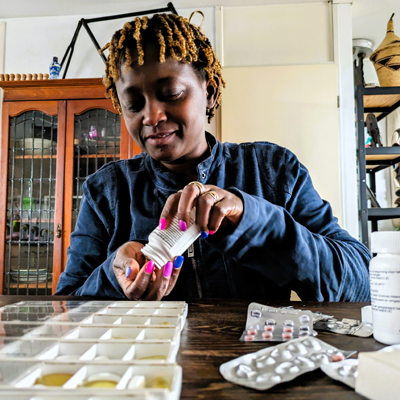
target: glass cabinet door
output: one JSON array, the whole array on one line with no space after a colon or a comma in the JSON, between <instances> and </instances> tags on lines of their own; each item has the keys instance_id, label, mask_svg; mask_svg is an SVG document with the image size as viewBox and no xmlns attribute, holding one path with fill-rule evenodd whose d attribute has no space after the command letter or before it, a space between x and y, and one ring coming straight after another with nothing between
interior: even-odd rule
<instances>
[{"instance_id":1,"label":"glass cabinet door","mask_svg":"<svg viewBox=\"0 0 400 400\"><path fill-rule=\"evenodd\" d=\"M3 288L3 294L51 294L52 286L53 260L55 196L56 183L57 137L58 118L39 111L28 111L9 119L9 136L6 225Z\"/></svg>"},{"instance_id":2,"label":"glass cabinet door","mask_svg":"<svg viewBox=\"0 0 400 400\"><path fill-rule=\"evenodd\" d=\"M105 109L94 109L83 113L74 117L74 153L72 202L71 219L71 231L75 230L74 229L79 211L80 202L82 197L82 186L87 177L95 172L108 162L121 159L121 119L119 115Z\"/></svg>"}]
</instances>

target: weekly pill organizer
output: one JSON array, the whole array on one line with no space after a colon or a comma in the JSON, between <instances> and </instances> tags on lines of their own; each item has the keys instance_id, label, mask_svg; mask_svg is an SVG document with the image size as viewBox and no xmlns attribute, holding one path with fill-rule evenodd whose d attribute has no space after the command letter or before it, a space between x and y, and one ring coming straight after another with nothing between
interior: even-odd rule
<instances>
[{"instance_id":1,"label":"weekly pill organizer","mask_svg":"<svg viewBox=\"0 0 400 400\"><path fill-rule=\"evenodd\" d=\"M159 399L172 400L179 399L182 385L182 369L176 363L181 331L185 324L188 308L186 302L104 301L74 301L34 301L20 302L0 308L0 398L17 400L58 399L80 400L139 399Z\"/></svg>"}]
</instances>

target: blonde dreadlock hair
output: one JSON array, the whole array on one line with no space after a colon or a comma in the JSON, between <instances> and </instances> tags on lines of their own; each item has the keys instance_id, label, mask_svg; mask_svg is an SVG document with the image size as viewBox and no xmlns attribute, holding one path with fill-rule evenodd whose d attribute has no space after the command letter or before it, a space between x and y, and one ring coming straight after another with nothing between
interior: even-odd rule
<instances>
[{"instance_id":1,"label":"blonde dreadlock hair","mask_svg":"<svg viewBox=\"0 0 400 400\"><path fill-rule=\"evenodd\" d=\"M129 70L133 62L133 54L137 51L137 63L142 66L145 61L144 45L148 43L157 43L159 47L159 60L162 64L169 57L181 62L191 64L200 77L207 80L213 86L219 89L217 100L214 107L207 111L209 123L214 115L215 110L221 103L221 86L225 88L225 83L222 77L222 67L213 50L209 41L200 28L190 23L186 18L173 14L155 14L151 19L147 17L137 18L133 21L125 24L121 30L115 32L110 42L105 45L100 51L110 50L106 65L105 77L102 79L106 87L106 96L111 99L115 109L122 114L116 90L115 83L119 78L120 68L125 61L125 69ZM215 81L214 76L219 76L219 82Z\"/></svg>"}]
</instances>

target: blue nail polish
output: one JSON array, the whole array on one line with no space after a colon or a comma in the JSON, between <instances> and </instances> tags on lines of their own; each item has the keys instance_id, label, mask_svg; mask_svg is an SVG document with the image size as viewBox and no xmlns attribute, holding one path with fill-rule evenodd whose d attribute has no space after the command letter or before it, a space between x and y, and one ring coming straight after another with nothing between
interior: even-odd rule
<instances>
[{"instance_id":1,"label":"blue nail polish","mask_svg":"<svg viewBox=\"0 0 400 400\"><path fill-rule=\"evenodd\" d=\"M178 269L182 266L184 259L184 257L183 256L179 256L175 259L174 264L174 268Z\"/></svg>"},{"instance_id":2,"label":"blue nail polish","mask_svg":"<svg viewBox=\"0 0 400 400\"><path fill-rule=\"evenodd\" d=\"M126 277L128 278L131 272L131 267L128 267L126 271Z\"/></svg>"},{"instance_id":3,"label":"blue nail polish","mask_svg":"<svg viewBox=\"0 0 400 400\"><path fill-rule=\"evenodd\" d=\"M208 237L208 233L206 231L202 231L200 235L200 237L204 239Z\"/></svg>"}]
</instances>

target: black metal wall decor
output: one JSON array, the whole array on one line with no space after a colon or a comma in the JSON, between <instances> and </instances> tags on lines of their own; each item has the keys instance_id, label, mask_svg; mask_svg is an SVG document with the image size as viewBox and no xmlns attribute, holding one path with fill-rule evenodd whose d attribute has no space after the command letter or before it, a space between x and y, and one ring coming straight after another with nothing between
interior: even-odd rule
<instances>
[{"instance_id":1,"label":"black metal wall decor","mask_svg":"<svg viewBox=\"0 0 400 400\"><path fill-rule=\"evenodd\" d=\"M62 78L65 79L67 74L74 50L75 44L82 26L84 27L93 43L98 53L104 62L106 62L106 58L103 54L99 53L100 47L93 33L89 27L90 23L106 21L110 20L119 19L138 16L157 13L170 12L178 15L177 11L170 1L165 8L154 9L135 12L95 18L87 19L83 18L79 21L71 42L67 48L61 62L61 70L63 67L66 61L66 65L64 69Z\"/></svg>"}]
</instances>

